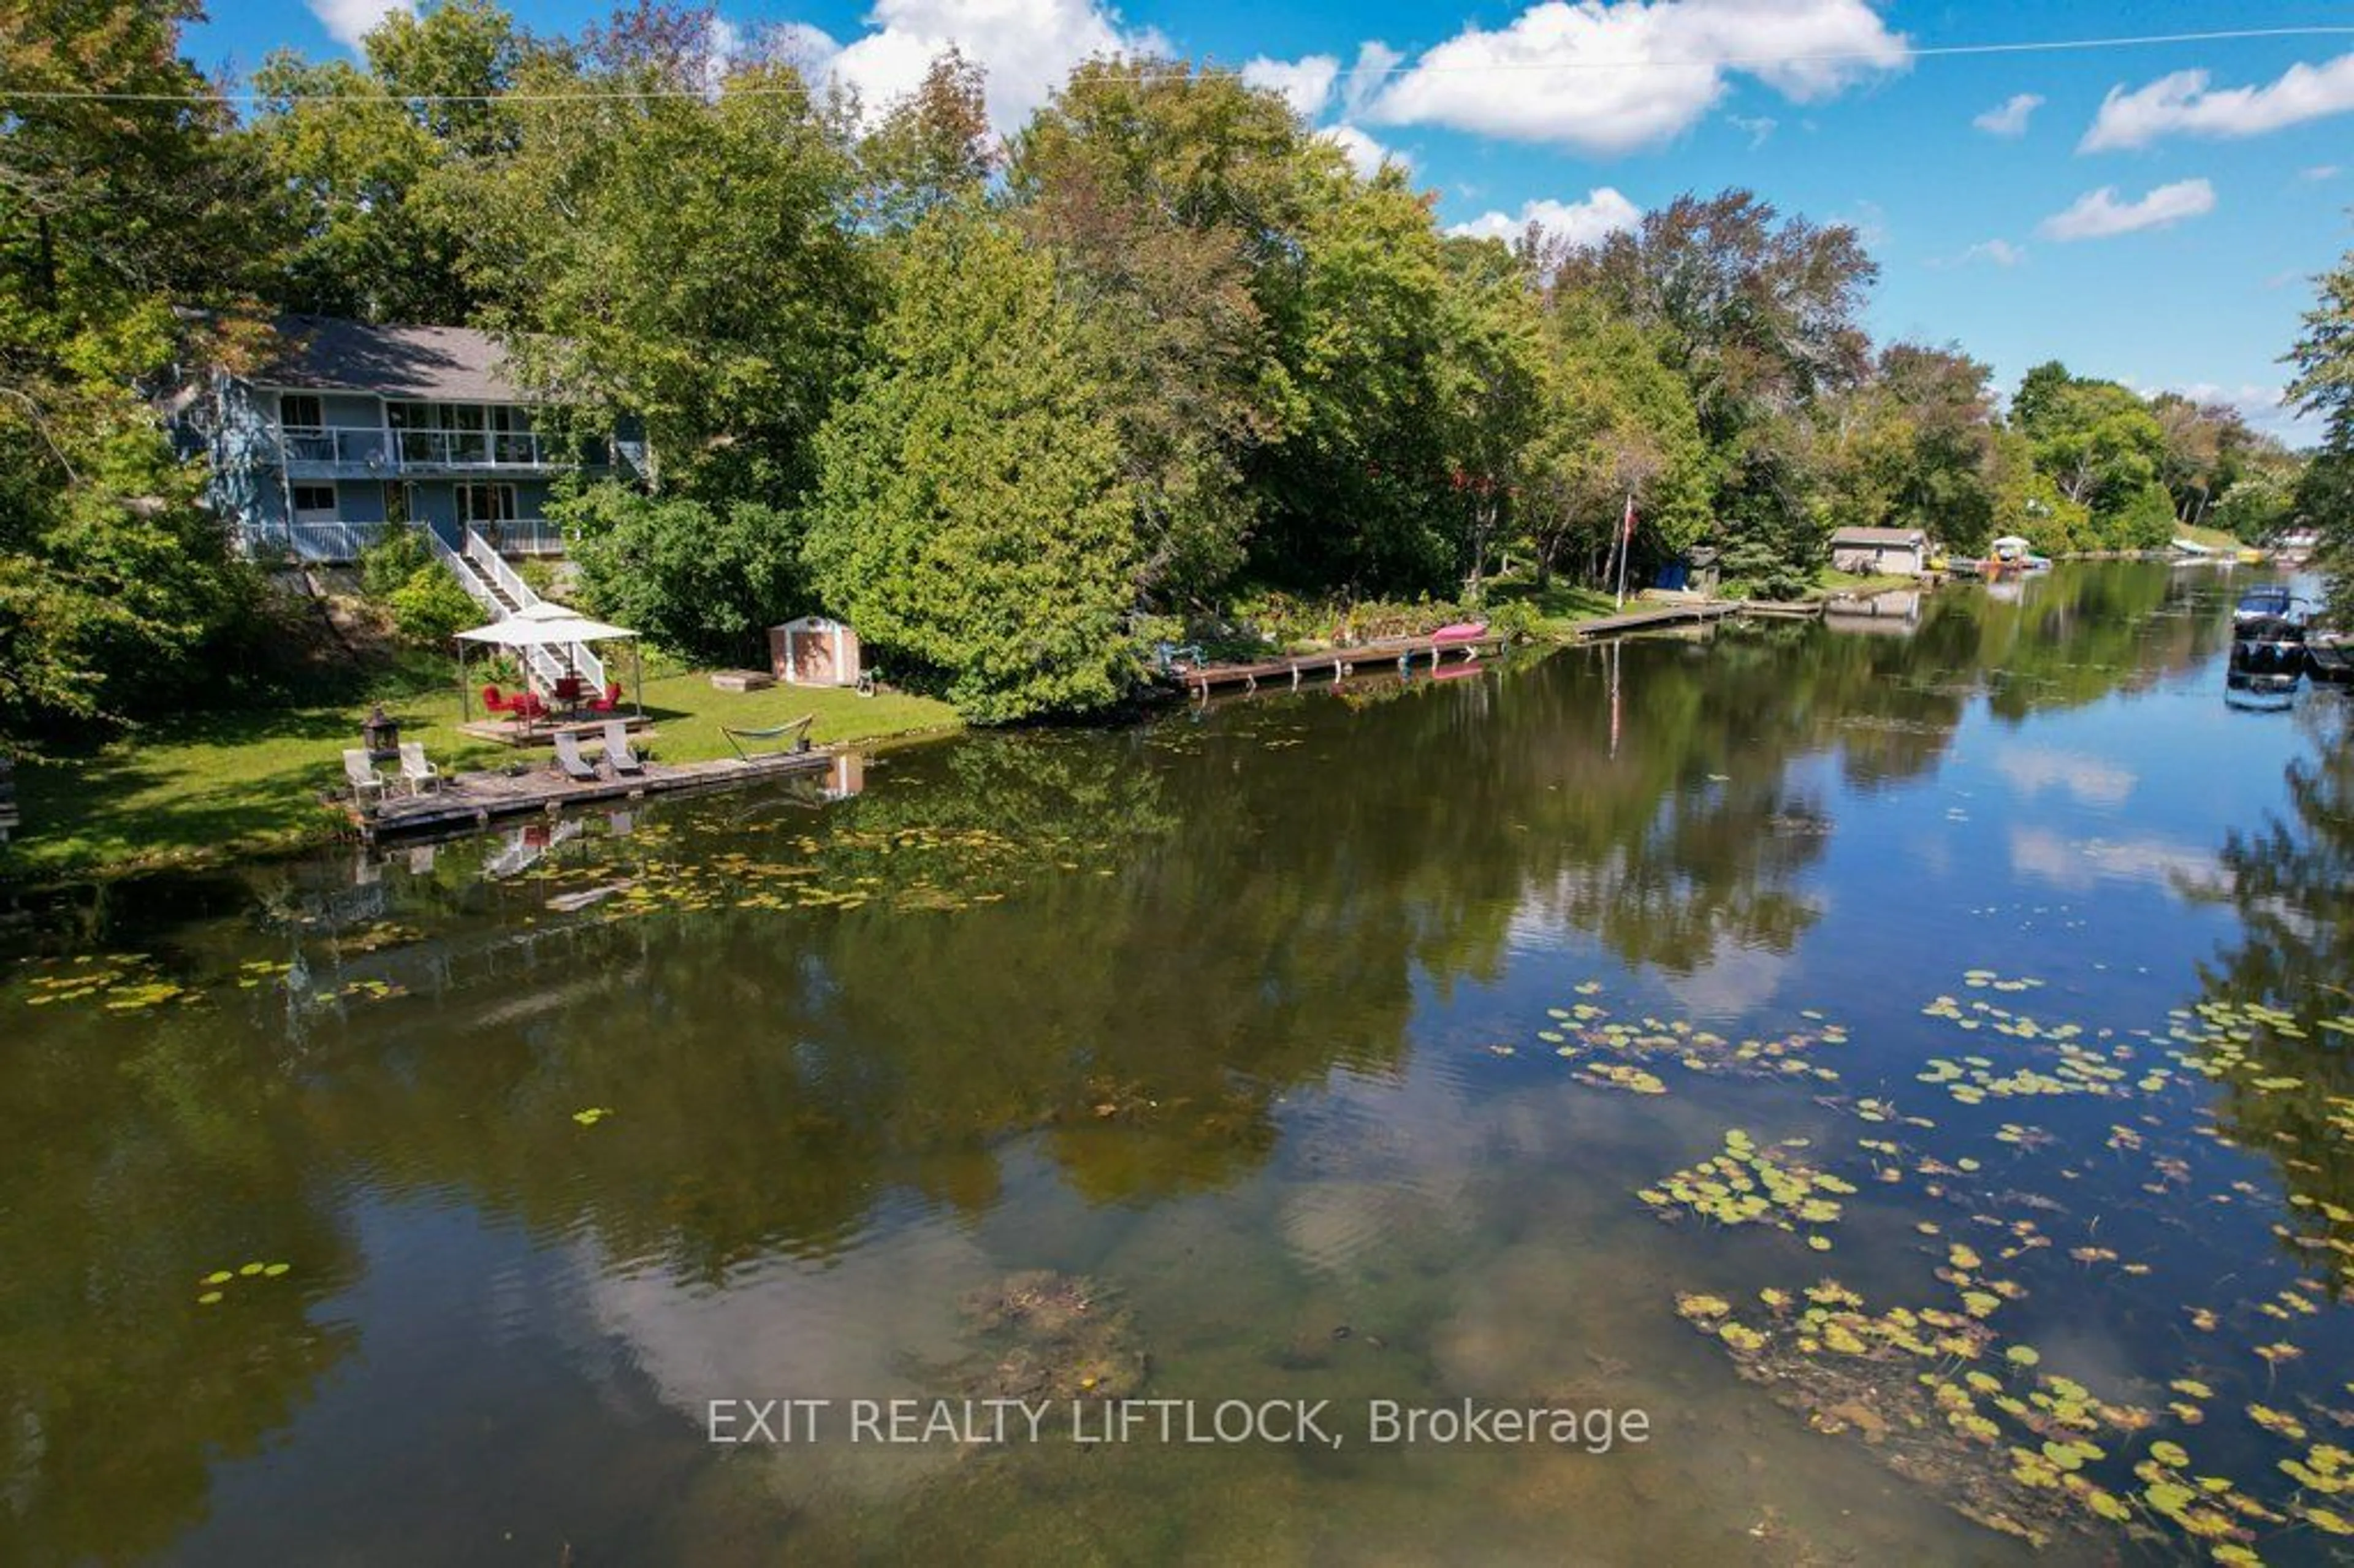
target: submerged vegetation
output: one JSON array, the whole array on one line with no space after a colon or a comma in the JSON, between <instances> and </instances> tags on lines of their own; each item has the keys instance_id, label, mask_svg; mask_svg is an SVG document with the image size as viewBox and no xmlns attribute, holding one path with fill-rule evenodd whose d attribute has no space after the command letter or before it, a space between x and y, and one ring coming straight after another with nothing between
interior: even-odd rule
<instances>
[{"instance_id":1,"label":"submerged vegetation","mask_svg":"<svg viewBox=\"0 0 2354 1568\"><path fill-rule=\"evenodd\" d=\"M1601 1554L1997 1557L2039 1537L2061 1552L2314 1559L2354 1520L2346 1302L2354 1296L2342 705L2233 737L2297 759L2270 817L2231 833L2209 787L2146 778L2118 811L2213 850L2219 873L2049 885L1941 802L2014 747L2116 763L2104 704L2132 702L2176 738L2213 699L2182 677L2221 658L2225 604L2208 574L2062 566L2014 602L1944 595L1906 640L1783 625L1513 662L1472 682L1407 681L1208 708L1133 730L984 733L898 755L822 813L788 789L677 801L424 852L280 863L46 897L0 974L21 1158L0 1170L1 1378L31 1415L0 1433L18 1504L0 1518L0 1556L202 1555L258 1512L309 1542L387 1538L426 1556L487 1520L751 1529L830 1449L716 1461L692 1431L705 1376L968 1397L1580 1398L1646 1404L1680 1446L1589 1457L960 1446L875 1510L824 1488L794 1494L793 1529L869 1557L927 1542L1166 1542L1239 1556L1272 1537L1544 1557L1574 1526ZM316 1520L302 1504L354 1448L368 1461L409 1441L336 1403L374 1377L427 1413L565 1410L593 1440L552 1480L505 1433ZM164 1376L206 1396L140 1412L121 1391ZM610 1398L613 1344L645 1369L646 1393ZM2049 790L2009 797L2016 826L2054 821ZM1890 976L1884 955L1928 946L1942 968ZM588 1344L547 1299L593 1302ZM433 1267L452 1230L469 1238L464 1268Z\"/></svg>"}]
</instances>

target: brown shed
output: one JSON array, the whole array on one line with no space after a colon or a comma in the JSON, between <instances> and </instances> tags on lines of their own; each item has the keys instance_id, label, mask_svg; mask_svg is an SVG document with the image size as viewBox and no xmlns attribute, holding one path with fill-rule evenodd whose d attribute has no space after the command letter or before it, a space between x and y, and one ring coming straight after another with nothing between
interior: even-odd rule
<instances>
[{"instance_id":1,"label":"brown shed","mask_svg":"<svg viewBox=\"0 0 2354 1568\"><path fill-rule=\"evenodd\" d=\"M791 684L831 686L856 686L861 675L861 655L857 635L844 623L827 618L811 615L770 629L769 637L772 672L781 680Z\"/></svg>"}]
</instances>

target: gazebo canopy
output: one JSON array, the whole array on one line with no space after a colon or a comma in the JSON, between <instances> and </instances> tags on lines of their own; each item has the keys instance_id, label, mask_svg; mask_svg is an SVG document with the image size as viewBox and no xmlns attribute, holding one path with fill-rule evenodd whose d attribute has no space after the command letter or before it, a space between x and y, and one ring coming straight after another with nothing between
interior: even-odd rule
<instances>
[{"instance_id":1,"label":"gazebo canopy","mask_svg":"<svg viewBox=\"0 0 2354 1568\"><path fill-rule=\"evenodd\" d=\"M635 638L639 633L592 620L566 606L544 600L519 610L496 622L456 633L459 639L514 648Z\"/></svg>"}]
</instances>

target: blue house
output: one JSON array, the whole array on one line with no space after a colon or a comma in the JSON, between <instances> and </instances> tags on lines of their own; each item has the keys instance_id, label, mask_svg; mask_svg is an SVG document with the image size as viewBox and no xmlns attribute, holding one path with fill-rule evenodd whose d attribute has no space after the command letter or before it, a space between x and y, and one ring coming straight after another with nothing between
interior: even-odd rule
<instances>
[{"instance_id":1,"label":"blue house","mask_svg":"<svg viewBox=\"0 0 2354 1568\"><path fill-rule=\"evenodd\" d=\"M464 552L471 532L499 555L560 554L564 542L544 514L553 484L563 475L639 469L644 461L643 444L626 439L568 440L542 429L535 400L506 376L504 350L485 334L459 326L376 326L334 318L295 316L279 320L276 357L248 376L213 371L209 386L185 396L178 423L190 445L203 448L212 466L210 503L231 524L242 550L257 560L350 561L391 528L427 527L453 551Z\"/></svg>"}]
</instances>

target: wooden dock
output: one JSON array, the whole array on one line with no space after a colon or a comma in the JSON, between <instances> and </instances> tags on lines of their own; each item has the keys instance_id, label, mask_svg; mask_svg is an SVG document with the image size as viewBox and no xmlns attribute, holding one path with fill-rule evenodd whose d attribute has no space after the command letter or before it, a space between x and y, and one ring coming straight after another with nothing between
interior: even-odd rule
<instances>
[{"instance_id":1,"label":"wooden dock","mask_svg":"<svg viewBox=\"0 0 2354 1568\"><path fill-rule=\"evenodd\" d=\"M1744 609L1740 601L1694 600L1681 603L1650 604L1582 623L1576 629L1577 639L1585 641L1674 626L1707 623L1731 617Z\"/></svg>"},{"instance_id":2,"label":"wooden dock","mask_svg":"<svg viewBox=\"0 0 2354 1568\"><path fill-rule=\"evenodd\" d=\"M446 777L442 789L414 796L389 797L368 807L348 802L345 809L361 837L371 842L451 833L483 826L495 820L571 806L737 787L753 782L830 770L838 754L830 747L737 760L734 758L680 764L646 763L642 773L614 777L601 768L594 780L574 780L553 768L534 767L519 771L467 772Z\"/></svg>"},{"instance_id":3,"label":"wooden dock","mask_svg":"<svg viewBox=\"0 0 2354 1568\"><path fill-rule=\"evenodd\" d=\"M1427 637L1389 640L1305 654L1279 656L1251 662L1214 663L1175 670L1168 676L1195 696L1206 698L1213 690L1237 687L1254 691L1265 683L1295 689L1310 678L1338 683L1352 674L1392 669L1405 673L1418 663L1435 671L1453 655L1458 666L1474 662L1484 653L1503 648L1508 640L1500 634L1484 634L1476 638L1437 641Z\"/></svg>"}]
</instances>

